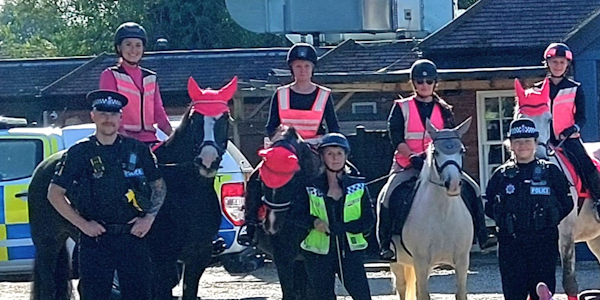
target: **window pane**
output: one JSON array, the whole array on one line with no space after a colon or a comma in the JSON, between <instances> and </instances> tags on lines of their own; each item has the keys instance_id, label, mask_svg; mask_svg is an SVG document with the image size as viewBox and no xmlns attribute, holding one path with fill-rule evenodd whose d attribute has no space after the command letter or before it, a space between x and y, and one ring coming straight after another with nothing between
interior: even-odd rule
<instances>
[{"instance_id":1,"label":"window pane","mask_svg":"<svg viewBox=\"0 0 600 300\"><path fill-rule=\"evenodd\" d=\"M493 120L489 121L486 121L487 135L487 140L490 141L500 141L501 139L501 134L500 121L498 120Z\"/></svg>"},{"instance_id":2,"label":"window pane","mask_svg":"<svg viewBox=\"0 0 600 300\"><path fill-rule=\"evenodd\" d=\"M37 164L42 161L43 153L43 146L41 141L37 140L0 140L0 181L7 181L25 178L31 176Z\"/></svg>"},{"instance_id":3,"label":"window pane","mask_svg":"<svg viewBox=\"0 0 600 300\"><path fill-rule=\"evenodd\" d=\"M508 133L510 126L511 121L512 123L512 119L504 119L502 122L502 130L503 136L502 134L503 140L507 137L507 133Z\"/></svg>"},{"instance_id":4,"label":"window pane","mask_svg":"<svg viewBox=\"0 0 600 300\"><path fill-rule=\"evenodd\" d=\"M490 148L488 156L488 164L502 164L503 160L503 146L501 145L491 145Z\"/></svg>"},{"instance_id":5,"label":"window pane","mask_svg":"<svg viewBox=\"0 0 600 300\"><path fill-rule=\"evenodd\" d=\"M499 104L498 100L500 99L493 97L495 98L486 98L485 101L485 119L487 120L492 119L499 118Z\"/></svg>"},{"instance_id":6,"label":"window pane","mask_svg":"<svg viewBox=\"0 0 600 300\"><path fill-rule=\"evenodd\" d=\"M513 97L502 97L503 112L503 116L506 118L510 118L511 119L513 118L515 102L515 98Z\"/></svg>"}]
</instances>

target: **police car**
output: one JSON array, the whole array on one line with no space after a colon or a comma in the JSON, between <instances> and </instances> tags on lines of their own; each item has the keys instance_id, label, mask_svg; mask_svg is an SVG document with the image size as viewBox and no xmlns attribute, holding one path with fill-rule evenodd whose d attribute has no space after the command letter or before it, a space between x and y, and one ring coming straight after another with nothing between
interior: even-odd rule
<instances>
[{"instance_id":1,"label":"police car","mask_svg":"<svg viewBox=\"0 0 600 300\"><path fill-rule=\"evenodd\" d=\"M23 119L0 117L0 275L29 273L32 269L35 251L30 234L27 199L27 190L33 171L39 163L52 154L68 148L79 140L93 134L95 130L95 124L85 124L56 128L52 127L42 128L25 127L28 123ZM262 266L262 256L256 253L254 248L248 248L237 243L237 237L240 227L244 222L244 202L245 180L252 170L252 166L236 146L229 142L215 181L215 189L221 201L222 219L219 235L225 240L225 250L217 258L229 272L236 273L250 271ZM165 138L165 134L159 133L159 138ZM173 128L180 122L173 122ZM75 244L70 240L71 247Z\"/></svg>"}]
</instances>

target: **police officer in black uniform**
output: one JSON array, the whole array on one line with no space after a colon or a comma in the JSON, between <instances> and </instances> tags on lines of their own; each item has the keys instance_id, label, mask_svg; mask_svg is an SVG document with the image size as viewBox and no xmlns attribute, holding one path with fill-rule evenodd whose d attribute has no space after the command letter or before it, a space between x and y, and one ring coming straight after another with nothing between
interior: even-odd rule
<instances>
[{"instance_id":1,"label":"police officer in black uniform","mask_svg":"<svg viewBox=\"0 0 600 300\"><path fill-rule=\"evenodd\" d=\"M71 147L63 156L48 190L48 198L59 213L78 228L82 233L79 240L80 270L79 292L82 300L109 300L115 269L119 277L122 299L127 300L150 299L150 257L143 238L149 230L164 200L166 188L158 170L155 158L147 146L137 140L120 136L117 132L122 118L122 107L127 104L127 97L114 91L99 90L88 93L87 98L92 104L91 118L96 125L95 134ZM71 196L68 200L65 195L68 191Z\"/></svg>"},{"instance_id":2,"label":"police officer in black uniform","mask_svg":"<svg viewBox=\"0 0 600 300\"><path fill-rule=\"evenodd\" d=\"M569 186L566 178L555 164L535 158L538 133L532 120L524 118L512 121L509 134L512 157L495 171L487 186L485 211L488 216L495 220L498 230L498 256L504 296L508 300L525 300L528 295L534 300L538 300L536 285L540 282L545 282L553 294L556 284L555 273L556 263L559 256L558 243L558 223L572 211L574 205L569 193Z\"/></svg>"}]
</instances>

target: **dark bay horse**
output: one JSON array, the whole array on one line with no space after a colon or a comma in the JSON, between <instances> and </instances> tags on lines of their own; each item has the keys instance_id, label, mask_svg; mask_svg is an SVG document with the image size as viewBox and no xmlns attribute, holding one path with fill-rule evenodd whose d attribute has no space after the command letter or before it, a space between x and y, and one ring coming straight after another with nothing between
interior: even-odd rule
<instances>
[{"instance_id":1,"label":"dark bay horse","mask_svg":"<svg viewBox=\"0 0 600 300\"><path fill-rule=\"evenodd\" d=\"M247 186L246 202L250 205L263 204L266 209L266 215L261 227L263 229L256 232L258 248L272 256L276 266L284 300L299 299L304 299L306 295L306 280L307 276L301 254L300 242L306 237L307 232L294 225L295 213L302 213L294 210L294 202L299 201L308 201L306 189L307 183L321 172L322 163L319 156L299 135L293 127L281 126L277 129L271 148L283 147L295 154L298 159L299 168L289 182L279 188L270 188L260 180L259 170L263 163L252 173Z\"/></svg>"},{"instance_id":2,"label":"dark bay horse","mask_svg":"<svg viewBox=\"0 0 600 300\"><path fill-rule=\"evenodd\" d=\"M213 240L217 235L221 219L220 203L214 188L214 180L227 144L227 133L230 119L227 101L232 98L237 89L237 77L219 91L200 89L191 76L188 82L188 90L192 103L183 116L181 124L167 140L153 149L167 187L167 197L147 237L153 264L153 299L172 299L172 288L180 281L176 263L179 259L185 264L183 299L197 299L198 286L201 275L210 262L213 249ZM36 247L36 253L32 299L70 299L69 264L65 241L69 236L77 240L78 233L75 227L61 217L52 207L46 197L46 192L60 154L55 154L40 164L34 173L29 190L29 209L32 239Z\"/></svg>"}]
</instances>

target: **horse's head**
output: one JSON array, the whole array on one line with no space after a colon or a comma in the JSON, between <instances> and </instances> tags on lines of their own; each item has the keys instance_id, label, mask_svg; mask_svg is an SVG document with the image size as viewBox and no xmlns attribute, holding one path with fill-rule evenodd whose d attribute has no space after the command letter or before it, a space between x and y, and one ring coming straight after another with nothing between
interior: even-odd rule
<instances>
[{"instance_id":1,"label":"horse's head","mask_svg":"<svg viewBox=\"0 0 600 300\"><path fill-rule=\"evenodd\" d=\"M320 156L312 149L308 143L304 142L300 136L293 127L285 126L279 126L272 140L273 144L271 148L263 150L259 153L263 158L263 162L259 169L261 173L261 178L265 186L265 197L264 201L268 211L264 229L270 234L275 234L281 230L285 219L284 215L286 214L295 199L305 193L306 182L319 174L322 167Z\"/></svg>"},{"instance_id":2,"label":"horse's head","mask_svg":"<svg viewBox=\"0 0 600 300\"><path fill-rule=\"evenodd\" d=\"M200 175L209 178L214 178L219 168L222 157L226 151L228 140L229 114L228 102L233 96L237 89L237 77L233 78L228 84L219 90L201 89L191 76L188 81L188 93L192 101L190 106L184 115L181 124L172 136L165 142L164 147L171 149L170 156L167 160L172 163L192 162L198 168Z\"/></svg>"},{"instance_id":3,"label":"horse's head","mask_svg":"<svg viewBox=\"0 0 600 300\"><path fill-rule=\"evenodd\" d=\"M551 132L551 122L552 116L549 105L550 99L550 92L549 79L547 78L543 81L541 89L530 89L524 90L518 79L515 79L516 105L514 115L514 119L523 118L521 117L530 118L534 123L539 133L538 142L538 146L536 150L536 156L539 158L547 158L547 144L550 138Z\"/></svg>"},{"instance_id":4,"label":"horse's head","mask_svg":"<svg viewBox=\"0 0 600 300\"><path fill-rule=\"evenodd\" d=\"M460 195L460 187L462 172L463 160L463 156L465 149L461 139L464 134L468 131L472 120L470 116L468 119L453 129L437 129L428 119L426 123L427 130L432 139L432 141L427 152L426 166L421 173L421 177L444 186L448 195L453 196Z\"/></svg>"}]
</instances>

